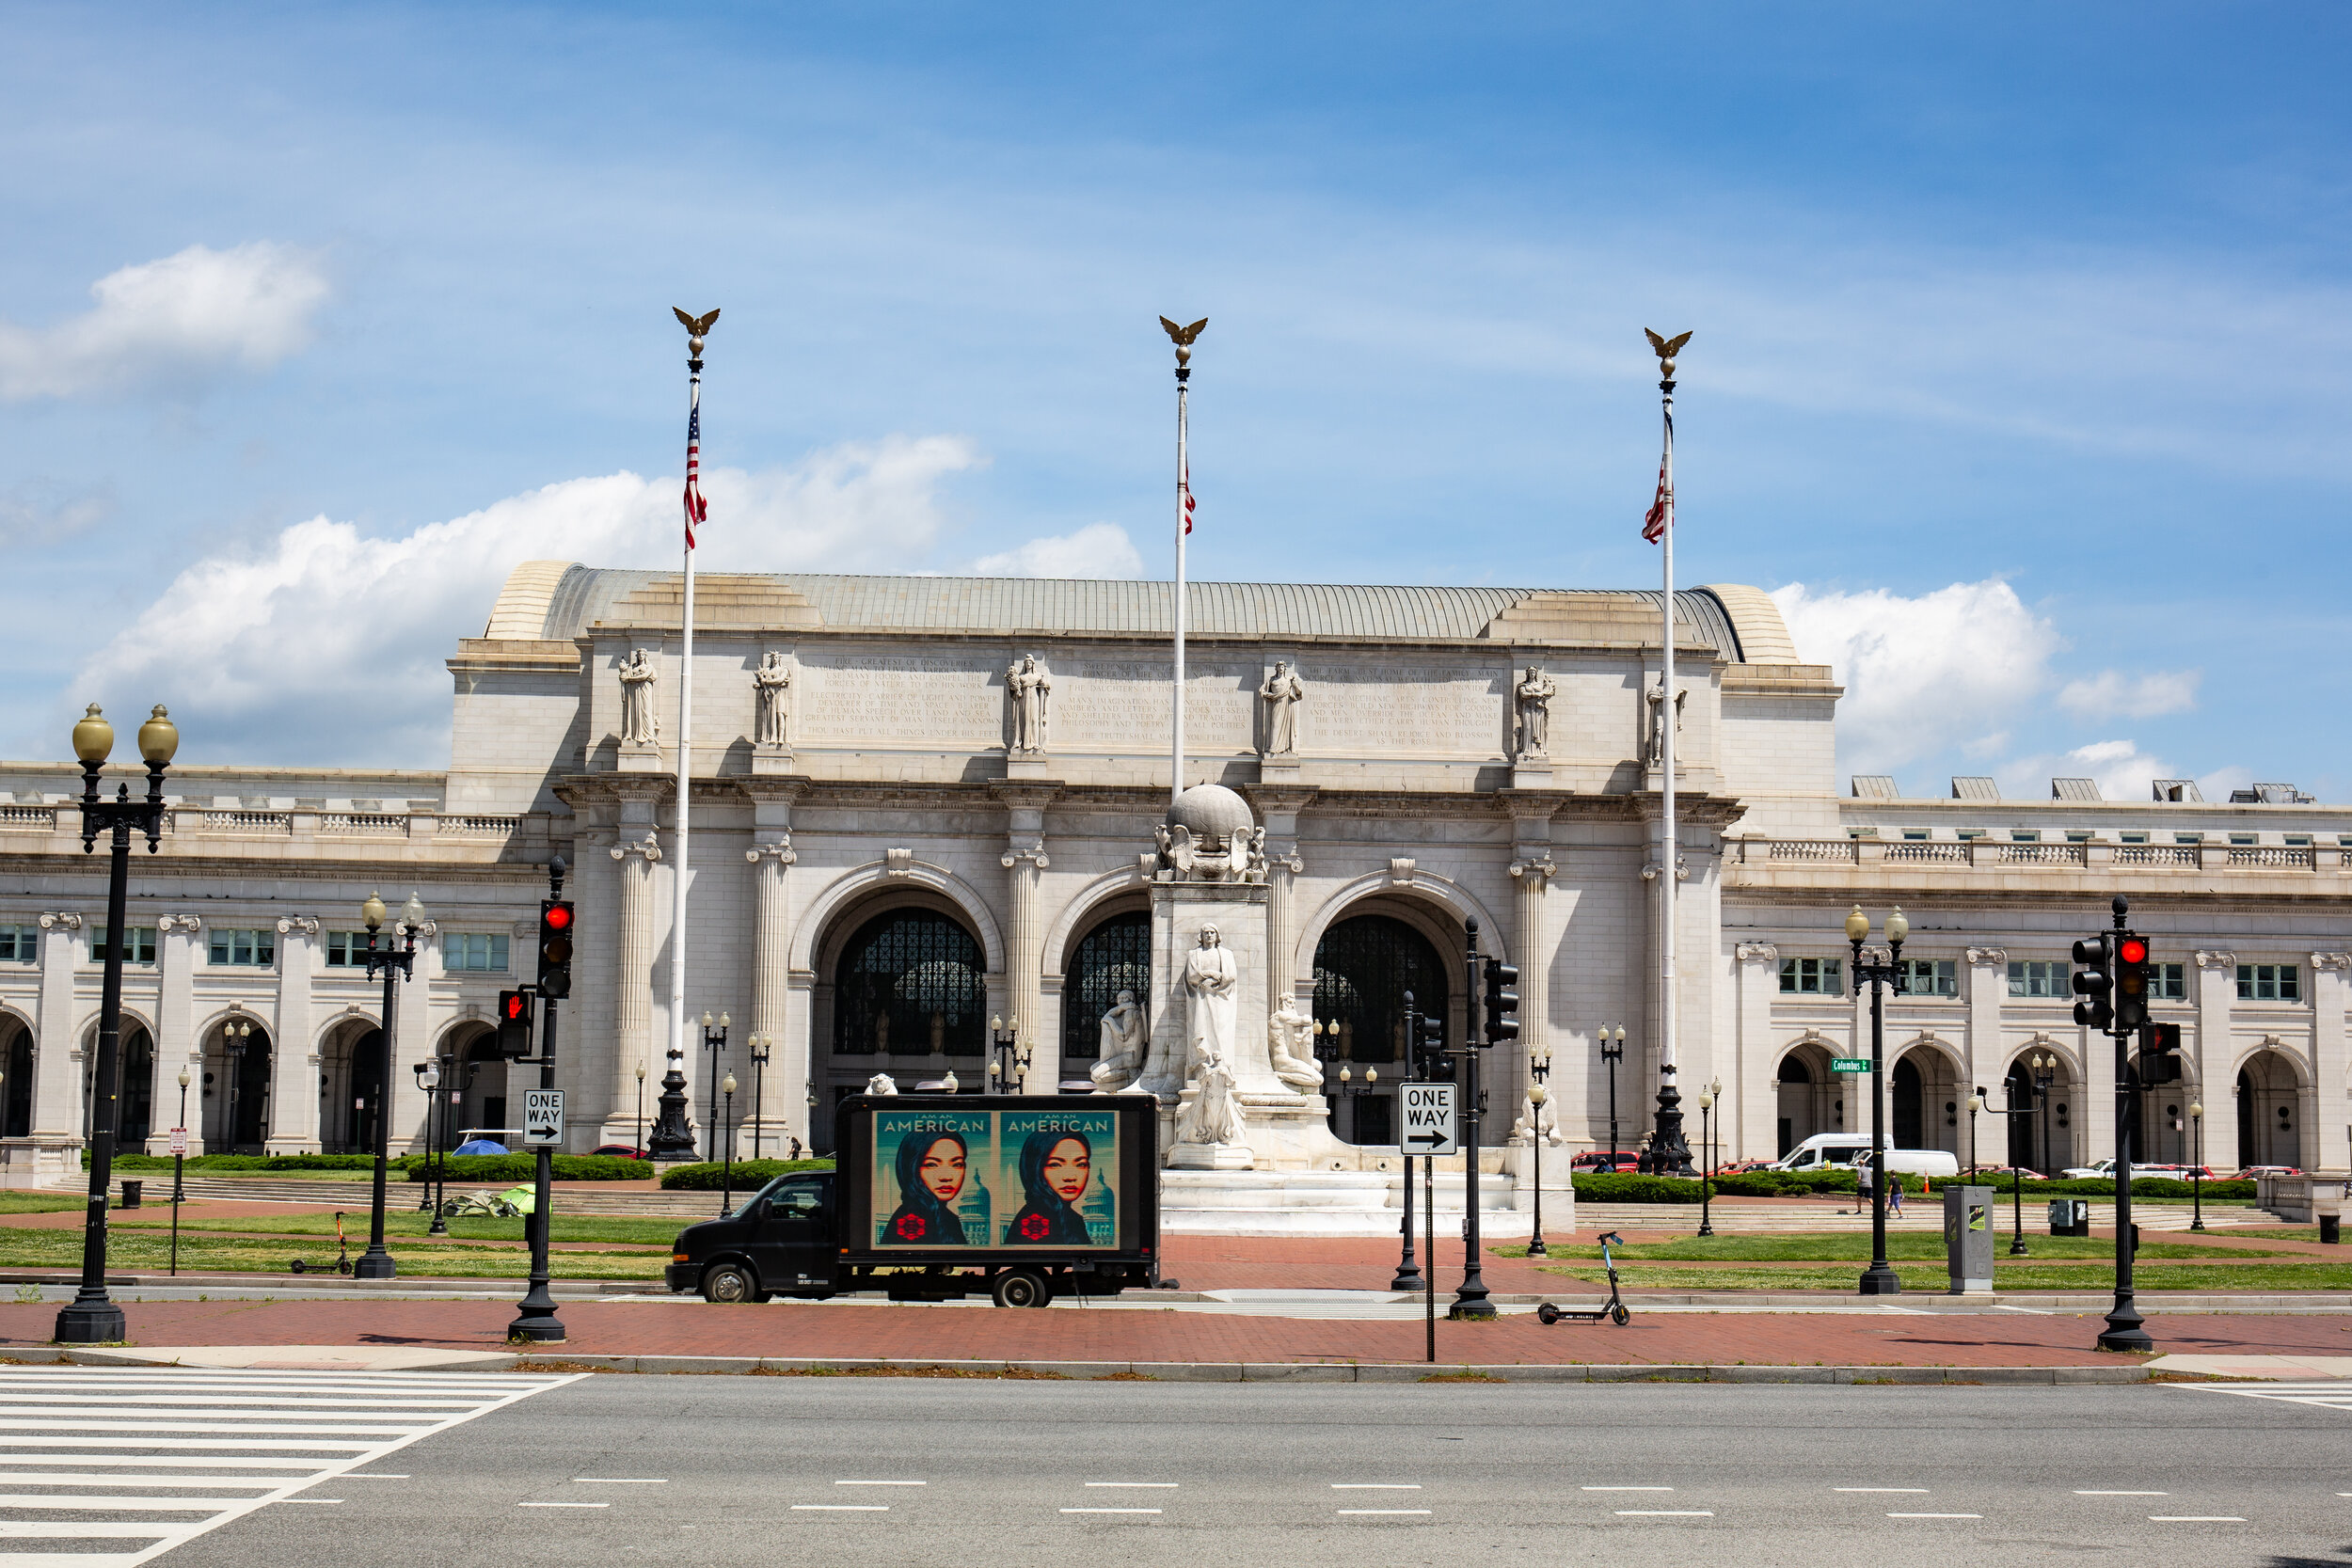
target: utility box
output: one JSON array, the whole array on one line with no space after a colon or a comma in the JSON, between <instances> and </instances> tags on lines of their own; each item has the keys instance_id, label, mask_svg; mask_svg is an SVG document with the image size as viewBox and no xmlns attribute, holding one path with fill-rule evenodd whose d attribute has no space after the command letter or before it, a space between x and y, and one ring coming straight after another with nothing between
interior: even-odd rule
<instances>
[{"instance_id":1,"label":"utility box","mask_svg":"<svg viewBox=\"0 0 2352 1568\"><path fill-rule=\"evenodd\" d=\"M1943 1192L1945 1238L1947 1243L1950 1294L1986 1294L1994 1289L1994 1235L1991 1215L1994 1193L1991 1187L1947 1185Z\"/></svg>"},{"instance_id":2,"label":"utility box","mask_svg":"<svg viewBox=\"0 0 2352 1568\"><path fill-rule=\"evenodd\" d=\"M2062 1199L2050 1200L2048 1207L2049 1233L2054 1236L2088 1237L2090 1233L2090 1202L2086 1199Z\"/></svg>"}]
</instances>

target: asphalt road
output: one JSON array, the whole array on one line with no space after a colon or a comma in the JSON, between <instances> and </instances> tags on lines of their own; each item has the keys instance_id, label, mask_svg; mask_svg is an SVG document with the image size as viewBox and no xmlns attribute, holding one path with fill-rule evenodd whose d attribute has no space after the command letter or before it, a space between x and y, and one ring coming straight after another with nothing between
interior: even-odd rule
<instances>
[{"instance_id":1,"label":"asphalt road","mask_svg":"<svg viewBox=\"0 0 2352 1568\"><path fill-rule=\"evenodd\" d=\"M2352 1384L2270 1388L2255 1395L2181 1386L2065 1388L1167 1385L794 1377L588 1375L444 1428L288 1501L261 1508L164 1554L166 1568L344 1561L472 1565L823 1562L851 1568L1005 1562L1051 1568L1213 1563L1470 1565L1699 1560L1745 1568L2114 1562L2168 1567L2352 1565Z\"/></svg>"}]
</instances>

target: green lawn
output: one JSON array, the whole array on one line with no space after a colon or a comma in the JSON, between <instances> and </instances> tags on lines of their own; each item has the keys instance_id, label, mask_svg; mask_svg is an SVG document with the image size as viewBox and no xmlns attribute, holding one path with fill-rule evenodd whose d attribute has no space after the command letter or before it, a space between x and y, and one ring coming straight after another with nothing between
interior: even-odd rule
<instances>
[{"instance_id":1,"label":"green lawn","mask_svg":"<svg viewBox=\"0 0 2352 1568\"><path fill-rule=\"evenodd\" d=\"M311 1237L291 1237L283 1241L229 1240L183 1232L179 1255L181 1271L290 1274L289 1260L298 1256L313 1268L332 1269L336 1251L331 1240L324 1243ZM437 1244L393 1249L404 1272L418 1275L518 1278L529 1273L528 1252L514 1246ZM668 1256L667 1251L554 1252L549 1259L552 1275L564 1278L653 1279L660 1277ZM77 1230L36 1230L0 1229L0 1268L71 1268L79 1266L83 1235ZM109 1229L108 1270L161 1274L170 1258L167 1234ZM365 1226L353 1239L350 1251L355 1258L366 1247Z\"/></svg>"},{"instance_id":2,"label":"green lawn","mask_svg":"<svg viewBox=\"0 0 2352 1568\"><path fill-rule=\"evenodd\" d=\"M17 1190L0 1192L0 1214L51 1212L84 1210L87 1202L87 1194L70 1195L56 1192Z\"/></svg>"},{"instance_id":3,"label":"green lawn","mask_svg":"<svg viewBox=\"0 0 2352 1568\"><path fill-rule=\"evenodd\" d=\"M1670 1242L1637 1243L1612 1249L1620 1260L1783 1262L1867 1260L1872 1257L1872 1237L1867 1227L1855 1231L1680 1238ZM2029 1259L2112 1259L2113 1239L2042 1236L2026 1233ZM2191 1242L2152 1240L2144 1231L2138 1258L2170 1259L2224 1257L2238 1259L2293 1256L2252 1249L2217 1248ZM1886 1239L1889 1259L1944 1262L1947 1248L1940 1233L1891 1232ZM1550 1244L1549 1255L1557 1259L1599 1259L1598 1245ZM1498 1256L1525 1258L1524 1243L1492 1248ZM2006 1262L2009 1232L1995 1235L1995 1254Z\"/></svg>"},{"instance_id":4,"label":"green lawn","mask_svg":"<svg viewBox=\"0 0 2352 1568\"><path fill-rule=\"evenodd\" d=\"M2267 1264L2193 1266L2154 1264L2135 1269L2135 1287L2140 1291L2352 1291L2352 1264ZM1619 1269L1621 1287L1629 1290L1724 1291L1768 1290L1851 1291L1861 1270L1857 1267L1758 1269L1696 1269L1638 1264ZM1996 1259L1994 1286L2004 1291L2108 1290L2113 1287L2113 1268L2074 1263L2013 1264ZM1906 1262L1895 1270L1907 1290L1941 1293L1949 1287L1946 1269ZM1595 1265L1576 1264L1541 1271L1605 1286L1607 1275Z\"/></svg>"},{"instance_id":5,"label":"green lawn","mask_svg":"<svg viewBox=\"0 0 2352 1568\"><path fill-rule=\"evenodd\" d=\"M666 1249L681 1229L694 1219L679 1218L566 1215L559 1212L550 1217L551 1242L636 1243ZM181 1232L321 1237L331 1239L336 1231L332 1212L266 1216L183 1218ZM522 1243L524 1219L463 1216L447 1218L449 1235L458 1240ZM387 1235L424 1236L430 1224L430 1215L411 1209L386 1212ZM114 1218L114 1229L169 1230L168 1210L151 1216ZM365 1236L369 1228L368 1211L345 1211L345 1234Z\"/></svg>"}]
</instances>

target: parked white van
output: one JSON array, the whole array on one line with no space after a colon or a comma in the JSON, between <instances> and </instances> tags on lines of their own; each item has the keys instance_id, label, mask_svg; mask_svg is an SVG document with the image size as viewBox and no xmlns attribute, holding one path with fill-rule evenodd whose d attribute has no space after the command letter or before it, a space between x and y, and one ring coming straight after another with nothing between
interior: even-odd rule
<instances>
[{"instance_id":1,"label":"parked white van","mask_svg":"<svg viewBox=\"0 0 2352 1568\"><path fill-rule=\"evenodd\" d=\"M1851 1133L1818 1134L1804 1141L1774 1167L1793 1171L1855 1167L1868 1164L1871 1151L1869 1140ZM1956 1177L1959 1171L1957 1155L1945 1150L1888 1148L1884 1164L1891 1170L1934 1178Z\"/></svg>"}]
</instances>

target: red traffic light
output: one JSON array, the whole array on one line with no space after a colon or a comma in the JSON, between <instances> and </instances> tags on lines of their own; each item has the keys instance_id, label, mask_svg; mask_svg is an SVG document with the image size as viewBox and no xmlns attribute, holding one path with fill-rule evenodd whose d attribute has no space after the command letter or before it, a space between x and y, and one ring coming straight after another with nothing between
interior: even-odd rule
<instances>
[{"instance_id":1,"label":"red traffic light","mask_svg":"<svg viewBox=\"0 0 2352 1568\"><path fill-rule=\"evenodd\" d=\"M569 904L551 902L546 905L543 913L543 924L551 930L565 930L573 922L573 910Z\"/></svg>"},{"instance_id":2,"label":"red traffic light","mask_svg":"<svg viewBox=\"0 0 2352 1568\"><path fill-rule=\"evenodd\" d=\"M2137 964L2147 961L2148 950L2146 942L2135 934L2124 938L2119 948L2119 957L2121 961L2127 964Z\"/></svg>"},{"instance_id":3,"label":"red traffic light","mask_svg":"<svg viewBox=\"0 0 2352 1568\"><path fill-rule=\"evenodd\" d=\"M501 993L504 1018L511 1021L528 1019L528 1006L526 997L518 990Z\"/></svg>"}]
</instances>

